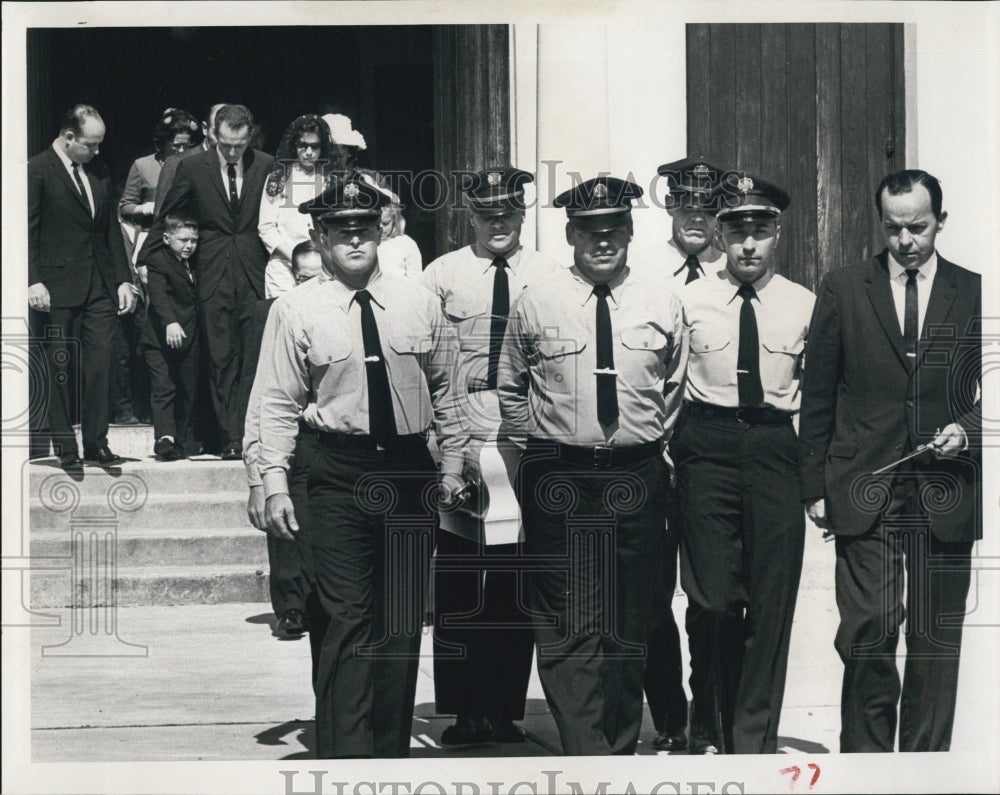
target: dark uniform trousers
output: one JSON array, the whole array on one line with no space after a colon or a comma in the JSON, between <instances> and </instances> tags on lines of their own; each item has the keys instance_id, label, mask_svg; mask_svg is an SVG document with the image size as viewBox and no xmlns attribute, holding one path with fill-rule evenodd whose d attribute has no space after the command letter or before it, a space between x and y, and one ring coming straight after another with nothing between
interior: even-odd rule
<instances>
[{"instance_id":1,"label":"dark uniform trousers","mask_svg":"<svg viewBox=\"0 0 1000 795\"><path fill-rule=\"evenodd\" d=\"M919 504L917 479L910 468L896 476L882 519L867 534L836 537L836 579L837 601L841 620L834 644L845 666L841 703L841 752L892 752L894 745L899 702L899 751L949 751L954 717L962 628L970 579L972 541L943 542L929 531L926 513ZM899 629L905 618L906 656L902 693L896 659ZM906 586L905 610L903 605L904 569Z\"/></svg>"},{"instance_id":2,"label":"dark uniform trousers","mask_svg":"<svg viewBox=\"0 0 1000 795\"><path fill-rule=\"evenodd\" d=\"M48 361L48 412L51 437L57 455L77 450L72 418L74 405L71 389L75 387L80 395L81 426L84 457L108 444L107 434L109 415L111 377L117 308L109 296L95 261L91 258L91 278L88 292L79 305L71 307L50 307L47 333L56 335L44 339Z\"/></svg>"},{"instance_id":3,"label":"dark uniform trousers","mask_svg":"<svg viewBox=\"0 0 1000 795\"><path fill-rule=\"evenodd\" d=\"M312 659L312 679L314 692L319 675L319 656L330 618L323 609L316 587L316 569L313 563L312 551L305 528L309 526L309 469L316 454L317 432L299 420L299 434L295 440L295 452L288 473L288 492L300 531L293 542L267 534L267 555L271 568L270 585L272 606L276 597L288 599L288 604L304 611L309 629L309 652ZM295 591L293 597L287 594L291 590ZM272 539L281 543L272 545Z\"/></svg>"},{"instance_id":4,"label":"dark uniform trousers","mask_svg":"<svg viewBox=\"0 0 1000 795\"><path fill-rule=\"evenodd\" d=\"M393 452L332 447L322 434L308 470L308 521L302 534L307 544L319 601L329 621L321 645L315 686L317 758L380 757L407 757L409 750L431 545L435 520L436 470L427 447Z\"/></svg>"},{"instance_id":5,"label":"dark uniform trousers","mask_svg":"<svg viewBox=\"0 0 1000 795\"><path fill-rule=\"evenodd\" d=\"M678 496L681 515L681 578L689 603L686 620L691 656L692 713L689 728L692 746L712 744L724 753L774 753L784 691L790 636L804 549L804 512L797 489L799 446L791 420L778 424L748 424L733 418L694 417L685 409L677 426L670 448L678 470Z\"/></svg>"},{"instance_id":6,"label":"dark uniform trousers","mask_svg":"<svg viewBox=\"0 0 1000 795\"><path fill-rule=\"evenodd\" d=\"M632 754L637 746L643 711L643 677L650 610L648 600L654 574L650 552L663 534L666 516L665 493L667 466L658 453L623 466L596 467L560 461L547 443L530 441L519 471L518 490L524 524L532 610L535 614L538 673L566 755Z\"/></svg>"},{"instance_id":7,"label":"dark uniform trousers","mask_svg":"<svg viewBox=\"0 0 1000 795\"><path fill-rule=\"evenodd\" d=\"M532 620L528 610L525 577L518 564L523 558L523 545L517 543L493 545L482 544L440 529L437 537L434 574L434 676L436 709L438 713L506 721L523 720L534 647Z\"/></svg>"},{"instance_id":8,"label":"dark uniform trousers","mask_svg":"<svg viewBox=\"0 0 1000 795\"><path fill-rule=\"evenodd\" d=\"M679 515L675 489L667 489L667 528L660 538L660 548L650 552L656 565L649 600L651 619L647 644L647 659L643 686L655 730L672 735L686 728L688 704L683 685L683 666L679 632L672 610L672 599L676 588L679 539Z\"/></svg>"},{"instance_id":9,"label":"dark uniform trousers","mask_svg":"<svg viewBox=\"0 0 1000 795\"><path fill-rule=\"evenodd\" d=\"M205 333L204 342L208 360L212 403L223 439L222 444L243 439L245 417L239 410L238 388L245 346L249 335L254 307L260 298L238 262L232 261L212 296L200 302L200 312Z\"/></svg>"}]
</instances>

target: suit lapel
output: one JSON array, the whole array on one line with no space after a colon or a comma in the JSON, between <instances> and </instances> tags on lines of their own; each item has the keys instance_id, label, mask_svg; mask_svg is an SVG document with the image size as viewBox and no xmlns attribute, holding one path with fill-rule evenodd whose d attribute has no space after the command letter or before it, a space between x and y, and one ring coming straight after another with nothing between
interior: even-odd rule
<instances>
[{"instance_id":1,"label":"suit lapel","mask_svg":"<svg viewBox=\"0 0 1000 795\"><path fill-rule=\"evenodd\" d=\"M920 337L921 347L932 344L941 329L935 327L943 326L956 296L957 290L955 278L955 266L938 255L938 265L928 302ZM948 334L948 339L954 339L954 331ZM917 364L923 357L918 355ZM960 335L965 329L957 331Z\"/></svg>"},{"instance_id":2,"label":"suit lapel","mask_svg":"<svg viewBox=\"0 0 1000 795\"><path fill-rule=\"evenodd\" d=\"M882 251L870 264L866 280L867 293L879 323L890 342L901 364L909 370L909 365L890 287L887 264L888 251Z\"/></svg>"},{"instance_id":3,"label":"suit lapel","mask_svg":"<svg viewBox=\"0 0 1000 795\"><path fill-rule=\"evenodd\" d=\"M228 188L223 182L221 166L215 149L211 148L204 154L204 160L209 171L211 181L219 193L222 200L227 208L230 206Z\"/></svg>"},{"instance_id":4,"label":"suit lapel","mask_svg":"<svg viewBox=\"0 0 1000 795\"><path fill-rule=\"evenodd\" d=\"M88 202L86 196L81 196L80 192L72 177L65 167L63 162L56 153L52 150L51 166L55 171L71 193L77 200L86 213L89 218L91 214L90 207ZM86 175L86 170L84 169L82 174Z\"/></svg>"}]
</instances>

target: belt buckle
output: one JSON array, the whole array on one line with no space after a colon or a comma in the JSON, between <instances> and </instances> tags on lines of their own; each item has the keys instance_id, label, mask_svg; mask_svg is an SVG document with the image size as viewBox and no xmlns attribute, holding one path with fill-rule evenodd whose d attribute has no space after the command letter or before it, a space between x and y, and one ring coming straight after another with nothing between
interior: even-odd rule
<instances>
[{"instance_id":1,"label":"belt buckle","mask_svg":"<svg viewBox=\"0 0 1000 795\"><path fill-rule=\"evenodd\" d=\"M736 413L736 417L738 421L745 424L749 424L749 421L743 413L751 409L748 407L738 407Z\"/></svg>"},{"instance_id":2,"label":"belt buckle","mask_svg":"<svg viewBox=\"0 0 1000 795\"><path fill-rule=\"evenodd\" d=\"M606 446L598 446L593 448L593 467L596 469L607 468L611 465L613 448Z\"/></svg>"}]
</instances>

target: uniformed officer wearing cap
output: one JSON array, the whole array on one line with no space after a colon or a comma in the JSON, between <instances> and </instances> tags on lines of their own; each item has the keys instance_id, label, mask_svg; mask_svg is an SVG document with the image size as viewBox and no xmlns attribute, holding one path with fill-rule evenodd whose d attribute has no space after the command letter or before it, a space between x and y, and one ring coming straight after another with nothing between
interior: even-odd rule
<instances>
[{"instance_id":1,"label":"uniformed officer wearing cap","mask_svg":"<svg viewBox=\"0 0 1000 795\"><path fill-rule=\"evenodd\" d=\"M534 649L530 619L521 607L526 601L522 579L514 569L521 553L520 516L513 484L520 455L514 444L498 432L501 423L496 392L497 368L511 303L526 286L540 282L560 268L555 262L520 244L520 235L524 214L524 187L534 175L516 168L496 166L475 174L466 190L475 237L472 244L437 258L418 278L440 297L444 313L459 338L456 395L463 421L474 442L467 448L464 466L466 480L478 486L461 510L443 513L436 549L435 580L434 678L437 712L457 715L456 723L442 731L441 744L452 745L493 740L512 742L523 740L523 733L512 721L522 720ZM449 568L448 557L483 558L481 567L464 562Z\"/></svg>"},{"instance_id":2,"label":"uniformed officer wearing cap","mask_svg":"<svg viewBox=\"0 0 1000 795\"><path fill-rule=\"evenodd\" d=\"M719 205L717 243L726 253L727 266L718 278L699 279L681 292L691 345L684 408L671 444L678 475L678 499L681 516L681 578L689 603L686 621L691 653L692 705L689 728L690 752L775 753L790 634L804 544L804 514L794 488L798 472L798 443L791 419L799 408L802 353L814 300L813 293L773 272L772 261L780 233L780 214L791 201L786 191L756 176L732 171L715 190Z\"/></svg>"},{"instance_id":3,"label":"uniformed officer wearing cap","mask_svg":"<svg viewBox=\"0 0 1000 795\"><path fill-rule=\"evenodd\" d=\"M638 741L643 709L642 684L654 551L665 528L665 489L669 470L664 455L665 440L679 408L687 345L680 301L661 278L637 276L626 262L632 234L631 201L643 195L639 185L611 177L598 177L556 197L555 206L567 208L566 237L574 249L574 266L524 290L513 305L501 359L498 387L503 421L528 439L517 482L525 532L539 675L566 754L633 754Z\"/></svg>"},{"instance_id":4,"label":"uniformed officer wearing cap","mask_svg":"<svg viewBox=\"0 0 1000 795\"><path fill-rule=\"evenodd\" d=\"M720 249L713 245L717 210L715 189L728 171L700 157L689 157L661 165L657 169L659 175L665 178L668 190L664 202L672 223L672 231L667 258L667 274L677 289L693 281L713 274L725 265Z\"/></svg>"},{"instance_id":5,"label":"uniformed officer wearing cap","mask_svg":"<svg viewBox=\"0 0 1000 795\"><path fill-rule=\"evenodd\" d=\"M399 757L408 756L430 544L435 521L433 501L435 468L426 445L426 432L433 422L442 452L442 489L447 500L460 490L463 440L448 421L451 344L436 296L407 279L378 271L379 212L387 197L363 181L349 177L299 208L315 217L315 237L327 252L333 278L290 293L274 304L267 326L254 389L259 388L259 464L266 500L268 530L289 539L299 530L288 494L287 474L300 419L317 431L317 449L310 465L308 495L310 522L302 528L312 555L319 598L331 621L323 642L316 684L317 757Z\"/></svg>"}]
</instances>

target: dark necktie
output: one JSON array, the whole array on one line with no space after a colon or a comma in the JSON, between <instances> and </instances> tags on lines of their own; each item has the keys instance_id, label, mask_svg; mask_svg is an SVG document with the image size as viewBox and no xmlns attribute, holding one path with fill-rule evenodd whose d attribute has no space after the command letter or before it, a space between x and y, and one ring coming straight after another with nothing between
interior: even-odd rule
<instances>
[{"instance_id":1,"label":"dark necktie","mask_svg":"<svg viewBox=\"0 0 1000 795\"><path fill-rule=\"evenodd\" d=\"M497 383L498 363L508 319L510 302L508 277L506 270L509 266L505 258L497 256L491 265L495 268L491 312L490 340L487 379L487 385L489 389L496 389Z\"/></svg>"},{"instance_id":2,"label":"dark necktie","mask_svg":"<svg viewBox=\"0 0 1000 795\"><path fill-rule=\"evenodd\" d=\"M361 321L367 380L370 434L379 446L388 449L397 435L388 376L373 310L371 306L372 296L366 289L356 293L354 297L361 308Z\"/></svg>"},{"instance_id":3,"label":"dark necktie","mask_svg":"<svg viewBox=\"0 0 1000 795\"><path fill-rule=\"evenodd\" d=\"M596 319L596 361L598 370L614 370L614 364L612 330L608 302L610 288L605 284L593 287L593 294L597 296ZM601 424L607 426L613 424L619 416L615 373L600 373L596 375L598 418Z\"/></svg>"},{"instance_id":4,"label":"dark necktie","mask_svg":"<svg viewBox=\"0 0 1000 795\"><path fill-rule=\"evenodd\" d=\"M83 184L79 169L79 164L74 162L72 165L72 170L75 182L78 190L90 210L92 217L93 215L93 209L90 205L90 201Z\"/></svg>"},{"instance_id":5,"label":"dark necktie","mask_svg":"<svg viewBox=\"0 0 1000 795\"><path fill-rule=\"evenodd\" d=\"M760 406L764 400L759 365L759 341L757 324L752 300L757 294L750 284L743 284L737 292L743 301L740 313L740 335L738 352L737 373L739 405L753 407Z\"/></svg>"},{"instance_id":6,"label":"dark necktie","mask_svg":"<svg viewBox=\"0 0 1000 795\"><path fill-rule=\"evenodd\" d=\"M229 195L230 204L232 209L236 210L239 201L238 196L236 177L236 168L235 164L227 164Z\"/></svg>"},{"instance_id":7,"label":"dark necktie","mask_svg":"<svg viewBox=\"0 0 1000 795\"><path fill-rule=\"evenodd\" d=\"M684 284L688 284L696 280L700 277L700 266L698 258L694 255L688 255L685 261L685 265L688 270L688 273Z\"/></svg>"},{"instance_id":8,"label":"dark necktie","mask_svg":"<svg viewBox=\"0 0 1000 795\"><path fill-rule=\"evenodd\" d=\"M906 271L907 277L905 288L904 319L904 341L907 356L911 369L916 362L916 352L918 336L918 289L916 281L918 269L910 269Z\"/></svg>"}]
</instances>

